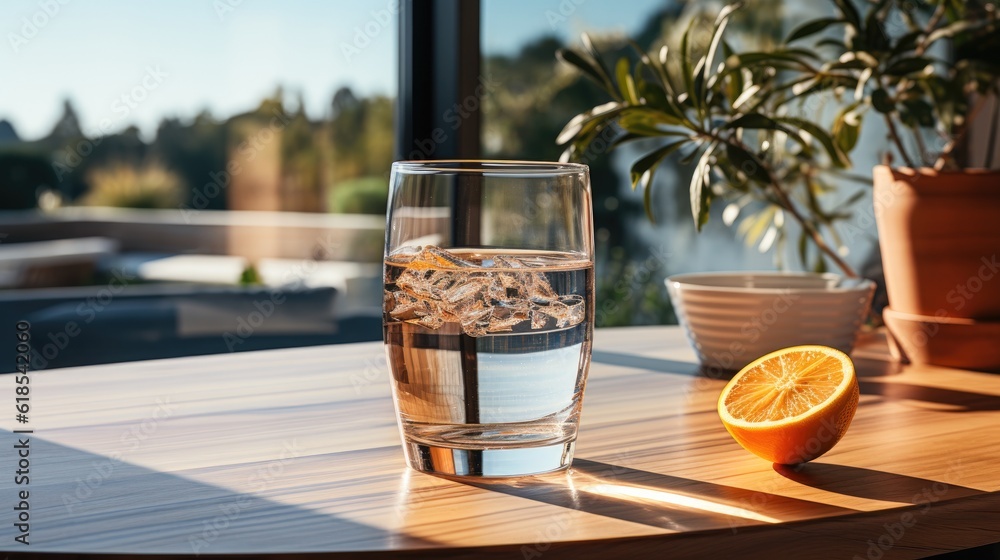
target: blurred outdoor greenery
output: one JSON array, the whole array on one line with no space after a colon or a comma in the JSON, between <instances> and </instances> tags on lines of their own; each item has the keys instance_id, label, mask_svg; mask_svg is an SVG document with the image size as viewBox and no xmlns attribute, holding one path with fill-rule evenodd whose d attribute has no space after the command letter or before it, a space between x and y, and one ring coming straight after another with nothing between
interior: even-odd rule
<instances>
[{"instance_id":1,"label":"blurred outdoor greenery","mask_svg":"<svg viewBox=\"0 0 1000 560\"><path fill-rule=\"evenodd\" d=\"M350 179L342 183L331 194L328 206L332 212L343 213L354 213L384 215L386 211L388 194L388 188L387 181L381 176L368 176L355 179Z\"/></svg>"},{"instance_id":2,"label":"blurred outdoor greenery","mask_svg":"<svg viewBox=\"0 0 1000 560\"><path fill-rule=\"evenodd\" d=\"M178 175L157 164L148 164L138 167L125 163L116 163L109 166L92 170L88 178L91 188L83 198L84 204L96 206L130 207L134 208L161 209L177 207L182 197L182 181Z\"/></svg>"}]
</instances>

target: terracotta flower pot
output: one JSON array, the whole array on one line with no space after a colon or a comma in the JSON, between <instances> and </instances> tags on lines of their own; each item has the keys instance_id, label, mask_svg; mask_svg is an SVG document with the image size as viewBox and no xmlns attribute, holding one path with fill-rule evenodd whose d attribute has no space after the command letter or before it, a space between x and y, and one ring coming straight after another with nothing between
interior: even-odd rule
<instances>
[{"instance_id":1,"label":"terracotta flower pot","mask_svg":"<svg viewBox=\"0 0 1000 560\"><path fill-rule=\"evenodd\" d=\"M919 322L924 316L928 334L937 330L942 318L969 319L975 324L989 326L1000 321L1000 172L980 170L957 172L940 172L925 168L915 169L878 166L874 169L874 203L890 309ZM943 365L927 347L920 353L919 360ZM969 348L953 349L953 352L974 352L982 337L970 337ZM952 357L947 365L957 365Z\"/></svg>"}]
</instances>

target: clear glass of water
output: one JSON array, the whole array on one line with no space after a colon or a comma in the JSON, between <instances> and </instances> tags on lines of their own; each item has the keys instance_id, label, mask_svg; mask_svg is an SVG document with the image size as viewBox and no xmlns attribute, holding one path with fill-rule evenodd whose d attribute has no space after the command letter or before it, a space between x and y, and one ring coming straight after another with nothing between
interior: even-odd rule
<instances>
[{"instance_id":1,"label":"clear glass of water","mask_svg":"<svg viewBox=\"0 0 1000 560\"><path fill-rule=\"evenodd\" d=\"M594 266L593 217L588 167L578 164L506 161L427 161L393 163L390 181L384 271L384 339L405 455L410 466L419 471L449 476L509 477L544 473L568 468L573 456L592 344L594 308Z\"/></svg>"}]
</instances>

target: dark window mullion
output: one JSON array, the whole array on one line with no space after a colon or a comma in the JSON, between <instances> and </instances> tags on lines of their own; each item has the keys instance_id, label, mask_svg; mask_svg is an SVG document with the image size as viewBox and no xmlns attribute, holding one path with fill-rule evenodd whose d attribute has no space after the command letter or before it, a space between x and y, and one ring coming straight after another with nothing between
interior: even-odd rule
<instances>
[{"instance_id":1,"label":"dark window mullion","mask_svg":"<svg viewBox=\"0 0 1000 560\"><path fill-rule=\"evenodd\" d=\"M396 115L396 159L474 159L480 157L480 100L476 97L480 82L480 6L477 0L403 0L400 9L398 89Z\"/></svg>"}]
</instances>

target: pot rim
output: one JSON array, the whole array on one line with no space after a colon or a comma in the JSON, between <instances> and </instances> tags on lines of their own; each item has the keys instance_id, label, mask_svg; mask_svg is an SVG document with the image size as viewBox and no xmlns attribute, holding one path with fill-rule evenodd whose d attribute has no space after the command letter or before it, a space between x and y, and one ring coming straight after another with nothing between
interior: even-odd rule
<instances>
[{"instance_id":1,"label":"pot rim","mask_svg":"<svg viewBox=\"0 0 1000 560\"><path fill-rule=\"evenodd\" d=\"M811 295L830 294L863 293L874 290L875 286L874 282L865 278L848 278L835 273L756 271L729 271L725 272L696 272L676 274L670 276L665 279L667 286L676 285L684 290L693 290L722 293L759 294L775 295L791 293L807 294ZM709 285L692 282L693 278L711 276L728 278L733 277L758 276L768 277L821 278L835 284L820 288L773 288Z\"/></svg>"},{"instance_id":2,"label":"pot rim","mask_svg":"<svg viewBox=\"0 0 1000 560\"><path fill-rule=\"evenodd\" d=\"M893 174L894 177L899 176L906 176L910 177L918 175L929 176L948 176L971 175L995 175L1000 176L1000 169L972 168L968 168L957 170L937 170L931 167L923 166L918 167L900 166L890 166L882 164L878 164L873 167L874 171L885 170Z\"/></svg>"},{"instance_id":3,"label":"pot rim","mask_svg":"<svg viewBox=\"0 0 1000 560\"><path fill-rule=\"evenodd\" d=\"M883 309L883 314L906 321L915 323L934 324L956 325L963 326L983 326L987 325L995 327L1000 326L1000 321L985 320L962 317L958 317L935 315L926 315L897 311L888 306Z\"/></svg>"}]
</instances>

